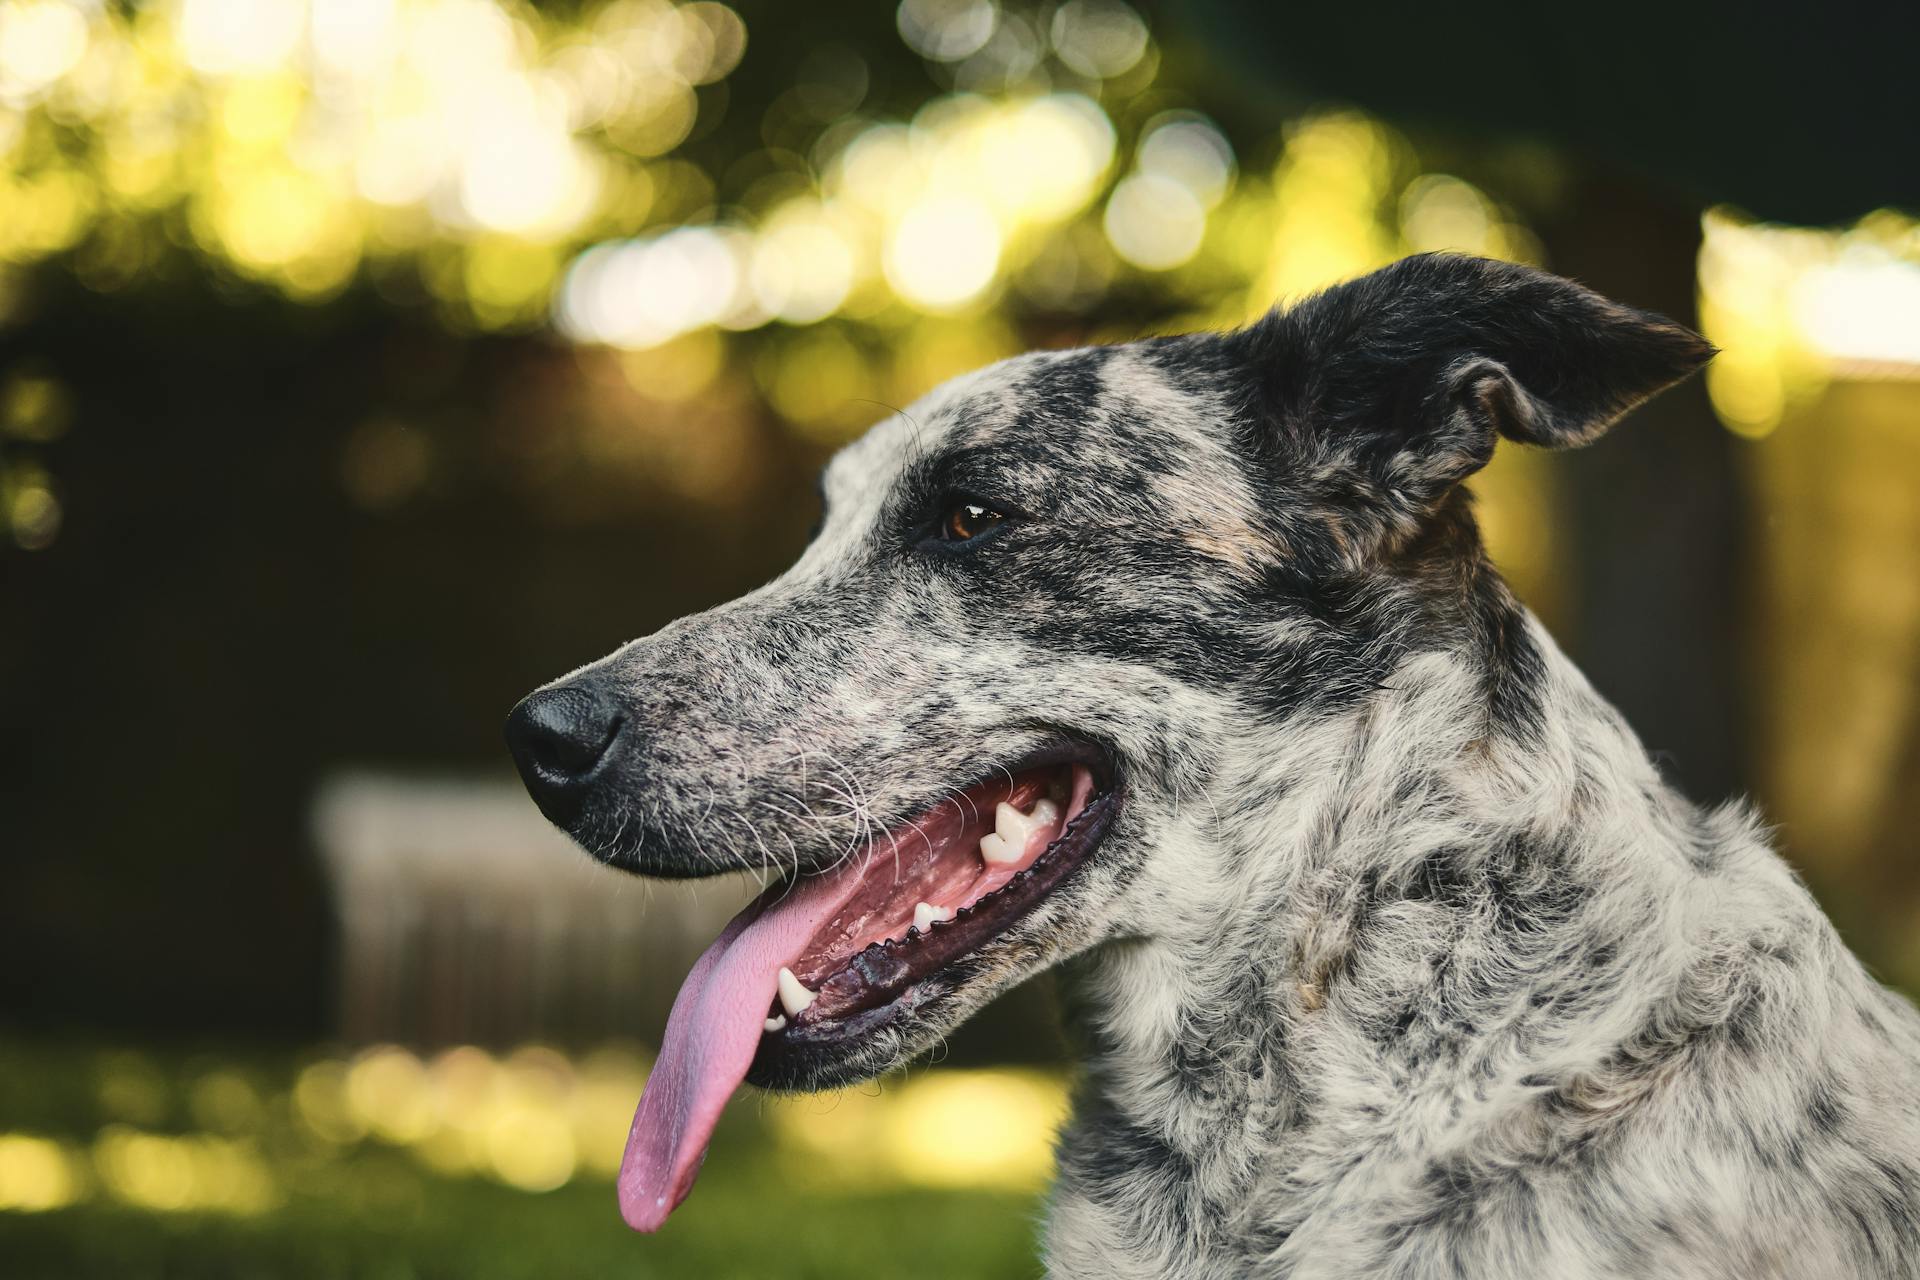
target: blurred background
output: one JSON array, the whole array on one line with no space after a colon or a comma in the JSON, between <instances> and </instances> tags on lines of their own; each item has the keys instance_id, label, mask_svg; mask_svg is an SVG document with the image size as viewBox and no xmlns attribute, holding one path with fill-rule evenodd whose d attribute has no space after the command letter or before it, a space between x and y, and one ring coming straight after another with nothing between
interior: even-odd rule
<instances>
[{"instance_id":1,"label":"blurred background","mask_svg":"<svg viewBox=\"0 0 1920 1280\"><path fill-rule=\"evenodd\" d=\"M747 894L737 886L651 887L594 868L541 821L509 775L499 725L523 692L621 642L766 581L794 557L813 517L813 473L835 447L948 376L1022 350L1245 322L1273 304L1418 250L1452 249L1537 263L1700 326L1724 351L1712 368L1579 455L1504 452L1477 484L1490 543L1516 586L1696 799L1751 794L1852 944L1889 982L1920 988L1920 190L1913 12L1894 5L1771 24L1731 5L1568 7L922 0L846 6L622 0L0 0L0 1272L10 1276L1033 1275L1032 1233L1066 1066L1044 989L1021 990L965 1030L937 1068L831 1100L738 1100L695 1195L660 1238L629 1237L615 1215L610 1178L664 1013L692 958Z\"/></svg>"}]
</instances>

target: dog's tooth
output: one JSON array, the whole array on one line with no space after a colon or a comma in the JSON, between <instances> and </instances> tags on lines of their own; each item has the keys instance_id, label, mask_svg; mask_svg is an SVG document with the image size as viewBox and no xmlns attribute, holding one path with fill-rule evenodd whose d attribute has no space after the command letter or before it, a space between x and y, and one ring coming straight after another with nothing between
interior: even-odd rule
<instances>
[{"instance_id":1,"label":"dog's tooth","mask_svg":"<svg viewBox=\"0 0 1920 1280\"><path fill-rule=\"evenodd\" d=\"M914 911L914 926L924 934L933 922L949 920L953 914L950 909L933 906L925 902L916 903Z\"/></svg>"},{"instance_id":2,"label":"dog's tooth","mask_svg":"<svg viewBox=\"0 0 1920 1280\"><path fill-rule=\"evenodd\" d=\"M1036 829L1051 827L1058 822L1061 815L1061 809L1053 800L1043 797L1036 802L1029 816L1032 827Z\"/></svg>"},{"instance_id":3,"label":"dog's tooth","mask_svg":"<svg viewBox=\"0 0 1920 1280\"><path fill-rule=\"evenodd\" d=\"M803 986L795 977L789 968L783 966L778 973L778 996L787 1015L796 1016L809 1007L816 997L816 993Z\"/></svg>"},{"instance_id":4,"label":"dog's tooth","mask_svg":"<svg viewBox=\"0 0 1920 1280\"><path fill-rule=\"evenodd\" d=\"M1009 841L996 831L981 837L979 851L983 860L990 864L1007 864L1019 861L1024 851L1024 836L1017 842Z\"/></svg>"},{"instance_id":5,"label":"dog's tooth","mask_svg":"<svg viewBox=\"0 0 1920 1280\"><path fill-rule=\"evenodd\" d=\"M1007 844L1022 848L1033 825L1027 816L1004 800L996 807L996 832Z\"/></svg>"},{"instance_id":6,"label":"dog's tooth","mask_svg":"<svg viewBox=\"0 0 1920 1280\"><path fill-rule=\"evenodd\" d=\"M787 1024L787 1017L782 1014L765 1019L764 1026L765 1032L771 1034L783 1030Z\"/></svg>"}]
</instances>

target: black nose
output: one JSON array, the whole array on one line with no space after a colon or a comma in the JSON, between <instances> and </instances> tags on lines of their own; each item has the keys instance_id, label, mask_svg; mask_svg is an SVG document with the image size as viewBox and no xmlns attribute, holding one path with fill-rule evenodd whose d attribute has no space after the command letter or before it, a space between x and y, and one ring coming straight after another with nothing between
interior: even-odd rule
<instances>
[{"instance_id":1,"label":"black nose","mask_svg":"<svg viewBox=\"0 0 1920 1280\"><path fill-rule=\"evenodd\" d=\"M505 727L508 746L531 796L550 819L565 826L576 814L586 789L619 734L623 721L619 705L597 687L584 683L562 685L538 691L521 701L510 713Z\"/></svg>"}]
</instances>

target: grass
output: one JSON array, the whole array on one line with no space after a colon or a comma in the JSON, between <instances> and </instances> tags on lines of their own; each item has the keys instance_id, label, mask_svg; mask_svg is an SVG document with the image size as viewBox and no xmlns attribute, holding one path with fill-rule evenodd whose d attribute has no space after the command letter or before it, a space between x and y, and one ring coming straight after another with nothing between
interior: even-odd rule
<instances>
[{"instance_id":1,"label":"grass","mask_svg":"<svg viewBox=\"0 0 1920 1280\"><path fill-rule=\"evenodd\" d=\"M568 1146L569 1164L539 1164L571 1121L602 1144L611 1105L582 1108L597 1068L549 1052L494 1060L489 1093L449 1101L445 1058L419 1062L414 1095L367 1085L401 1078L396 1050L384 1059L215 1055L188 1057L16 1045L0 1051L0 1136L0 1193L0 1275L12 1280L377 1277L381 1280L563 1280L570 1277L788 1277L931 1278L1036 1275L1037 1182L1024 1163L1014 1175L984 1170L970 1185L918 1186L899 1160L874 1157L902 1124L925 1126L941 1094L906 1085L824 1106L739 1099L723 1123L693 1195L657 1236L635 1236L616 1213L607 1147ZM344 1078L336 1115L309 1082ZM956 1074L975 1107L995 1076ZM938 1182L955 1172L937 1162L920 1166ZM553 1084L559 1061L569 1063L566 1091ZM545 1113L528 1102L547 1087ZM626 1078L600 1093L623 1097ZM464 1072L484 1056L465 1049ZM556 1184L536 1191L509 1182Z\"/></svg>"},{"instance_id":2,"label":"grass","mask_svg":"<svg viewBox=\"0 0 1920 1280\"><path fill-rule=\"evenodd\" d=\"M715 1169L662 1234L636 1237L618 1221L610 1187L586 1185L536 1195L478 1183L419 1177L398 1158L355 1161L350 1186L252 1218L144 1213L116 1205L87 1205L40 1214L0 1214L0 1271L16 1280L103 1278L377 1277L395 1280L558 1280L569 1277L832 1277L968 1277L1037 1275L1029 1221L1034 1205L1029 1197L981 1192L896 1191L868 1196L795 1193L776 1179Z\"/></svg>"}]
</instances>

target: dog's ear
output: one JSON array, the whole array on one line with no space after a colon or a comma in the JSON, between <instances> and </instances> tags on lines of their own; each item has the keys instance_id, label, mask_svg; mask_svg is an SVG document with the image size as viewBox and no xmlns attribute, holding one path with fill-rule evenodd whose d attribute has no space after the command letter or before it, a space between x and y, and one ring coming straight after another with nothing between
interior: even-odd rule
<instances>
[{"instance_id":1,"label":"dog's ear","mask_svg":"<svg viewBox=\"0 0 1920 1280\"><path fill-rule=\"evenodd\" d=\"M1452 487L1489 462L1498 436L1552 448L1587 444L1634 406L1704 365L1715 349L1696 333L1663 317L1615 303L1563 278L1523 266L1451 254L1414 256L1274 313L1229 340L1253 387L1252 410L1263 428L1300 447L1294 458L1345 472L1344 484L1361 483L1392 525L1404 525L1438 504Z\"/></svg>"}]
</instances>

